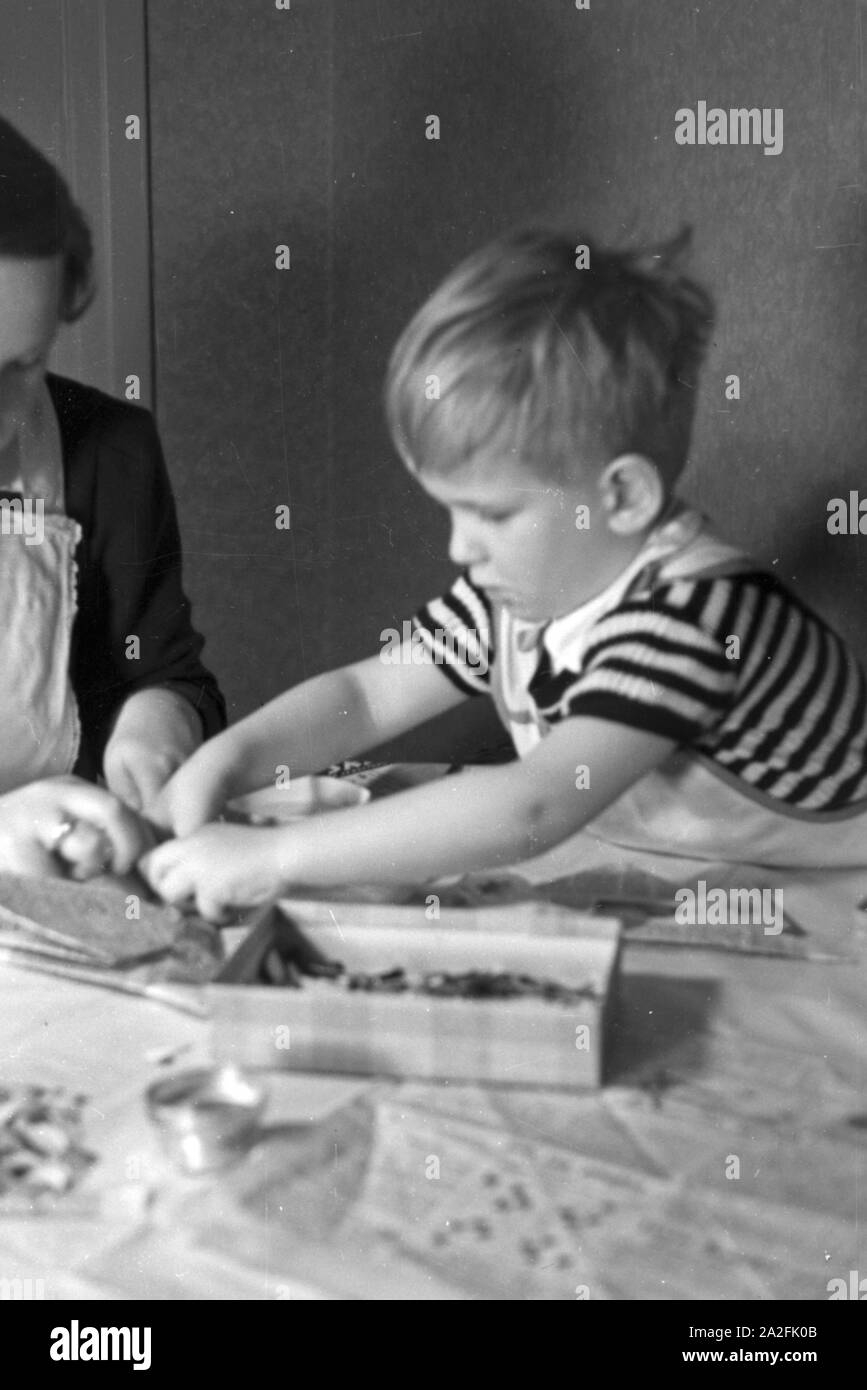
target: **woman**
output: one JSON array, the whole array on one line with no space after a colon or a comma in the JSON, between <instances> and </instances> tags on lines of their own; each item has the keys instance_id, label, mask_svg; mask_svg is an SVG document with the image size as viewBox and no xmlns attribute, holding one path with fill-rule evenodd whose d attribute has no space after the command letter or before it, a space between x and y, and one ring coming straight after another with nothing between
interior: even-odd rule
<instances>
[{"instance_id":1,"label":"woman","mask_svg":"<svg viewBox=\"0 0 867 1390\"><path fill-rule=\"evenodd\" d=\"M53 872L73 864L81 877L105 864L126 869L149 840L145 824L119 804L145 815L169 776L210 735L225 726L225 707L215 680L198 660L203 641L191 626L189 603L182 589L179 536L174 504L155 426L147 411L46 371L47 359L60 325L78 319L93 298L92 251L88 227L56 168L0 117L0 597L0 870ZM85 786L102 773L108 791Z\"/></svg>"}]
</instances>

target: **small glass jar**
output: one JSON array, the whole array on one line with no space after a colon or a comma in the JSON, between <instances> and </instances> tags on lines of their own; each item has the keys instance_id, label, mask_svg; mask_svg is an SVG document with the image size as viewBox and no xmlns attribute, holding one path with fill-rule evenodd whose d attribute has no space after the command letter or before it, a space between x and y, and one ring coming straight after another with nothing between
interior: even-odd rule
<instances>
[{"instance_id":1,"label":"small glass jar","mask_svg":"<svg viewBox=\"0 0 867 1390\"><path fill-rule=\"evenodd\" d=\"M146 1090L145 1101L149 1117L156 1127L168 1156L187 1173L200 1173L222 1168L238 1160L247 1150L255 1137L266 1103L266 1093L235 1065L184 1069L154 1083Z\"/></svg>"}]
</instances>

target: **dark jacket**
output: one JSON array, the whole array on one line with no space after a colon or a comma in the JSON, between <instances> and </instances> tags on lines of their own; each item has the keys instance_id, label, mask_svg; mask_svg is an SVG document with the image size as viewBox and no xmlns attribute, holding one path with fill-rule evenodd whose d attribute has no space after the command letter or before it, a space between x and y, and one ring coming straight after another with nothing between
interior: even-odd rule
<instances>
[{"instance_id":1,"label":"dark jacket","mask_svg":"<svg viewBox=\"0 0 867 1390\"><path fill-rule=\"evenodd\" d=\"M67 514L81 525L83 536L78 549L78 612L73 629L70 674L78 702L82 728L81 753L74 771L93 780L100 770L104 748L115 717L125 699L135 691L161 685L177 691L198 710L206 738L226 726L225 704L216 682L199 658L204 639L191 626L190 605L182 589L180 539L172 492L154 420L148 411L76 382L49 374L47 380L61 429ZM140 638L140 659L127 659L127 638Z\"/></svg>"}]
</instances>

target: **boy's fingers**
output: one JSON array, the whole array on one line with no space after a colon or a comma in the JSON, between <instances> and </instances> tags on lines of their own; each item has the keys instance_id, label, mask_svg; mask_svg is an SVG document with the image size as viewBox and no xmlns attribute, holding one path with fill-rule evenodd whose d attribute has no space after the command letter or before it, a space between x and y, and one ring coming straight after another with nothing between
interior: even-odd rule
<instances>
[{"instance_id":1,"label":"boy's fingers","mask_svg":"<svg viewBox=\"0 0 867 1390\"><path fill-rule=\"evenodd\" d=\"M159 849L149 851L139 858L136 868L139 873L155 891L159 891L159 876L155 862L159 853Z\"/></svg>"},{"instance_id":2,"label":"boy's fingers","mask_svg":"<svg viewBox=\"0 0 867 1390\"><path fill-rule=\"evenodd\" d=\"M138 864L139 871L164 901L176 907L193 909L206 920L218 924L227 920L228 914L227 904L207 890L197 890L194 879L182 865L174 865L170 862L160 863L160 849L147 856Z\"/></svg>"},{"instance_id":3,"label":"boy's fingers","mask_svg":"<svg viewBox=\"0 0 867 1390\"><path fill-rule=\"evenodd\" d=\"M165 901L179 904L190 898L191 890L185 879L181 868L173 864L173 853L174 841L152 850L140 859L137 866L139 872L149 884Z\"/></svg>"},{"instance_id":4,"label":"boy's fingers","mask_svg":"<svg viewBox=\"0 0 867 1390\"><path fill-rule=\"evenodd\" d=\"M187 837L218 818L227 800L227 795L222 774L217 775L206 770L204 774L195 772L195 759L180 769L164 787L159 803L163 813L167 815L177 838Z\"/></svg>"}]
</instances>

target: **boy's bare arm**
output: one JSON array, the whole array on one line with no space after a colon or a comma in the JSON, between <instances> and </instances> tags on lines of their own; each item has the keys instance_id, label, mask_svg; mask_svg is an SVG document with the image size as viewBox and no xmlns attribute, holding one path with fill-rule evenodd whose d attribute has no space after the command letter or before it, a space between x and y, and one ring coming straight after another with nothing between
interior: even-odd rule
<instances>
[{"instance_id":1,"label":"boy's bare arm","mask_svg":"<svg viewBox=\"0 0 867 1390\"><path fill-rule=\"evenodd\" d=\"M527 759L501 767L476 769L351 810L337 812L296 825L262 829L208 824L191 837L161 845L139 866L155 890L172 903L195 902L203 915L218 918L227 908L261 902L295 886L333 886L360 881L422 882L457 873L518 863L554 846L594 818L626 788L666 758L675 745L670 740L600 720L575 718L562 723Z\"/></svg>"},{"instance_id":2,"label":"boy's bare arm","mask_svg":"<svg viewBox=\"0 0 867 1390\"><path fill-rule=\"evenodd\" d=\"M158 819L178 835L188 834L215 817L230 798L274 784L277 767L288 767L290 780L367 750L460 703L465 697L433 663L384 663L378 655L312 678L278 697L205 744L179 770L164 789Z\"/></svg>"},{"instance_id":3,"label":"boy's bare arm","mask_svg":"<svg viewBox=\"0 0 867 1390\"><path fill-rule=\"evenodd\" d=\"M367 806L285 828L280 875L285 881L321 885L361 880L414 881L514 863L549 850L593 819L634 782L665 759L676 745L669 739L598 719L576 718L561 723L528 757L500 767L470 769L467 773L405 792Z\"/></svg>"}]
</instances>

